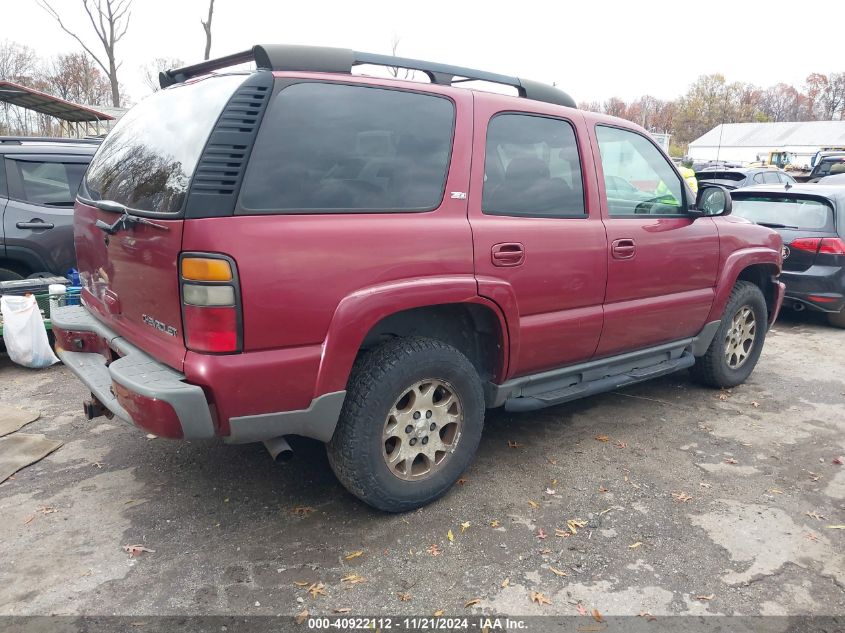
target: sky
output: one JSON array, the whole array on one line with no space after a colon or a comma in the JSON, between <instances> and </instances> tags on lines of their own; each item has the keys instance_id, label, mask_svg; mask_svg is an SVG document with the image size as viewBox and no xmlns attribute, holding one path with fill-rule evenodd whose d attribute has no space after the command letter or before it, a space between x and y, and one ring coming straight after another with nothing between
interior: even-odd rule
<instances>
[{"instance_id":1,"label":"sky","mask_svg":"<svg viewBox=\"0 0 845 633\"><path fill-rule=\"evenodd\" d=\"M810 72L845 72L841 41L845 14L845 0L833 0L816 9L786 0L711 2L673 0L503 1L429 0L422 2L329 0L302 2L279 0L216 0L213 24L212 57L246 49L255 44L286 43L345 47L368 52L389 53L394 36L399 38L398 55L487 70L556 84L578 101L600 101L616 96L628 101L646 93L664 99L677 98L699 75L720 72L730 81L744 81L766 87L782 81L799 87ZM129 31L118 47L121 83L135 102L149 93L140 76L143 65L158 57L182 59L189 63L201 60L206 42L200 20L207 13L208 0L134 0ZM45 57L80 49L33 0L0 0L0 37L29 45ZM68 24L84 35L92 48L98 44L78 0L51 0Z\"/></svg>"}]
</instances>

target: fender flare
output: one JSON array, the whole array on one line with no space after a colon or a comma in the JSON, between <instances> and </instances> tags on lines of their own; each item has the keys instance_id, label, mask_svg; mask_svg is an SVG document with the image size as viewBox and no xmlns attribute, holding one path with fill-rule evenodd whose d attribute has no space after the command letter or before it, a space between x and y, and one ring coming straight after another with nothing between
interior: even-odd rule
<instances>
[{"instance_id":1,"label":"fender flare","mask_svg":"<svg viewBox=\"0 0 845 633\"><path fill-rule=\"evenodd\" d=\"M400 280L383 283L358 290L344 297L336 308L324 340L315 388L315 396L327 393L345 390L354 361L366 336L375 325L387 316L409 309L448 304L475 304L485 306L493 311L498 320L502 347L497 374L503 376L508 364L510 346L508 324L502 311L496 303L479 295L475 277L471 275L452 275Z\"/></svg>"},{"instance_id":2,"label":"fender flare","mask_svg":"<svg viewBox=\"0 0 845 633\"><path fill-rule=\"evenodd\" d=\"M762 264L771 265L780 270L782 262L781 253L770 248L762 247L753 247L738 250L729 254L720 272L715 289L714 299L707 322L721 319L732 290L742 270L750 266Z\"/></svg>"}]
</instances>

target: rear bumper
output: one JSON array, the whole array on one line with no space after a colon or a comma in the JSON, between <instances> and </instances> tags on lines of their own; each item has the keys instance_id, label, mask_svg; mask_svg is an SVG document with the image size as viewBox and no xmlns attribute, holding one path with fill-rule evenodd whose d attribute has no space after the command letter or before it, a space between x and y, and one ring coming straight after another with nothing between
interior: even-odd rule
<instances>
[{"instance_id":1,"label":"rear bumper","mask_svg":"<svg viewBox=\"0 0 845 633\"><path fill-rule=\"evenodd\" d=\"M786 285L786 305L793 306L797 303L814 310L832 313L839 312L845 309L845 269L837 266L823 266L815 265L802 272L783 271L780 278Z\"/></svg>"},{"instance_id":2,"label":"rear bumper","mask_svg":"<svg viewBox=\"0 0 845 633\"><path fill-rule=\"evenodd\" d=\"M183 375L160 363L112 331L96 319L82 306L67 306L52 310L51 314L58 356L80 379L103 405L116 416L152 433L166 437L192 439L210 438L216 434L209 406L201 387L185 383ZM119 357L112 360L111 350L115 351Z\"/></svg>"}]
</instances>

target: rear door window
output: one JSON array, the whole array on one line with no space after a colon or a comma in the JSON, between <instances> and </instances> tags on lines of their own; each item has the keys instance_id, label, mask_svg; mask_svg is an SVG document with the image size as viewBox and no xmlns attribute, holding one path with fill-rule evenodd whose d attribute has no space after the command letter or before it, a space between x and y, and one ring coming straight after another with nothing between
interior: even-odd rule
<instances>
[{"instance_id":1,"label":"rear door window","mask_svg":"<svg viewBox=\"0 0 845 633\"><path fill-rule=\"evenodd\" d=\"M498 115L490 121L487 133L482 208L484 214L537 217L586 217L580 162L575 133L571 124L566 121L539 116L507 113Z\"/></svg>"},{"instance_id":2,"label":"rear door window","mask_svg":"<svg viewBox=\"0 0 845 633\"><path fill-rule=\"evenodd\" d=\"M76 195L87 165L82 163L40 162L24 160L8 161L15 172L15 180L19 183L20 195L24 201L37 205L48 206L73 206Z\"/></svg>"},{"instance_id":3,"label":"rear door window","mask_svg":"<svg viewBox=\"0 0 845 633\"><path fill-rule=\"evenodd\" d=\"M451 100L438 96L388 89L328 83L309 82L289 85L276 96L264 118L250 161L241 192L239 213L293 213L427 211L439 207L443 197L453 138L455 108Z\"/></svg>"}]
</instances>

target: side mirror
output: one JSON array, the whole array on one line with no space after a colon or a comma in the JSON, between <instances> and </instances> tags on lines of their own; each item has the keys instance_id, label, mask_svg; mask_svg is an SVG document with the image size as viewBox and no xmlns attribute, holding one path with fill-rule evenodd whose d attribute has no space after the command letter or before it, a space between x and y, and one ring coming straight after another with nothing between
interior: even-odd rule
<instances>
[{"instance_id":1,"label":"side mirror","mask_svg":"<svg viewBox=\"0 0 845 633\"><path fill-rule=\"evenodd\" d=\"M708 184L700 187L697 194L695 209L696 215L707 216L712 217L729 215L732 210L732 201L731 196L728 190L721 186Z\"/></svg>"}]
</instances>

